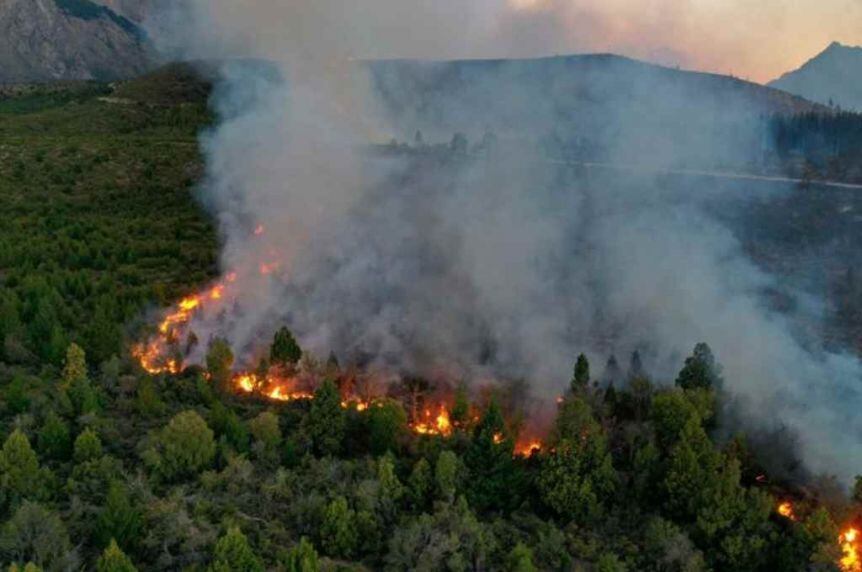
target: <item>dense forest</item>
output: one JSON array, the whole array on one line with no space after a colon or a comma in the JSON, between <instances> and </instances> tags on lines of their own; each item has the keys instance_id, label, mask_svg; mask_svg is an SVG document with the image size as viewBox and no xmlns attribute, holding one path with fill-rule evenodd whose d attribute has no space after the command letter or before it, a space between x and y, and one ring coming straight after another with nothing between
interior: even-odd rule
<instances>
[{"instance_id":1,"label":"dense forest","mask_svg":"<svg viewBox=\"0 0 862 572\"><path fill-rule=\"evenodd\" d=\"M802 113L794 115L773 117L770 124L774 153L786 172L802 178L853 182L858 183L862 182L862 115L833 108L830 113Z\"/></svg>"},{"instance_id":2,"label":"dense forest","mask_svg":"<svg viewBox=\"0 0 862 572\"><path fill-rule=\"evenodd\" d=\"M350 365L304 353L287 328L273 339L266 366L308 379L314 394L283 401L236 389L233 349L218 340L210 345L205 366L151 375L128 352L137 327L153 305L164 306L208 283L216 274L217 238L212 224L195 203L193 188L202 168L195 136L209 122L204 86L176 68L118 87L84 84L22 90L0 99L0 206L6 214L0 236L0 561L11 570L187 570L238 571L395 570L791 571L860 570L851 528L862 506L862 483L848 501L828 479L802 485L769 473L744 434L728 436L719 424L729 405L717 357L700 340L675 379L652 379L635 352L623 366L611 355L606 364L591 364L573 348L572 378L559 380L559 398L540 443L530 444L523 385L515 381L481 386L404 377L362 404L351 400L366 373ZM417 410L444 408L446 427L418 430Z\"/></svg>"}]
</instances>

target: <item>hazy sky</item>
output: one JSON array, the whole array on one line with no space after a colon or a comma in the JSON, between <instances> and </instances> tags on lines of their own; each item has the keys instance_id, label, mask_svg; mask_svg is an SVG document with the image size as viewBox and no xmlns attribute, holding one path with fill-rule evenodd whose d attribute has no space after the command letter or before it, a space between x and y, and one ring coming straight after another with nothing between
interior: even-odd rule
<instances>
[{"instance_id":1,"label":"hazy sky","mask_svg":"<svg viewBox=\"0 0 862 572\"><path fill-rule=\"evenodd\" d=\"M195 46L201 56L212 57L220 51L281 57L288 56L301 61L344 58L415 57L422 58L521 57L607 51L681 67L732 74L757 81L769 81L809 60L833 41L856 45L862 44L862 0L312 0L257 0L251 3L238 3L234 0L186 1L193 9L193 19L205 33L195 42L186 37L183 43ZM186 36L196 32L183 26Z\"/></svg>"}]
</instances>

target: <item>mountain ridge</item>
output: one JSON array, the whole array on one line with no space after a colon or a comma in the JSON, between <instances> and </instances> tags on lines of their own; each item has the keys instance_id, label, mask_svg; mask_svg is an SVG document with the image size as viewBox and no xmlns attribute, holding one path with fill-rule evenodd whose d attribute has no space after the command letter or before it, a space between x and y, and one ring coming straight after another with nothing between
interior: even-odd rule
<instances>
[{"instance_id":1,"label":"mountain ridge","mask_svg":"<svg viewBox=\"0 0 862 572\"><path fill-rule=\"evenodd\" d=\"M832 42L825 50L809 60L798 69L788 72L767 85L789 92L826 105L832 105L855 111L862 111L862 47L845 45L838 42Z\"/></svg>"},{"instance_id":2,"label":"mountain ridge","mask_svg":"<svg viewBox=\"0 0 862 572\"><path fill-rule=\"evenodd\" d=\"M19 83L67 80L115 80L139 75L151 67L152 57L145 33L137 24L106 6L86 0L0 0L0 83Z\"/></svg>"}]
</instances>

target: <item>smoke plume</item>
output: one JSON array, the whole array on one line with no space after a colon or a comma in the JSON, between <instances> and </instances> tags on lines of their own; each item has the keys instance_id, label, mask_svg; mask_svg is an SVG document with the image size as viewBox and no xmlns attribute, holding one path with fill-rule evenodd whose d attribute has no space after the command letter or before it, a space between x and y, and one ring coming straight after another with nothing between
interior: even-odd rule
<instances>
[{"instance_id":1,"label":"smoke plume","mask_svg":"<svg viewBox=\"0 0 862 572\"><path fill-rule=\"evenodd\" d=\"M223 61L213 102L220 122L202 138L208 167L200 198L218 219L224 244L222 269L236 274L239 296L229 312L199 316L192 327L202 339L225 335L242 359L250 360L282 323L289 323L306 349L388 370L478 379L527 379L535 397L551 402L567 384L575 354L585 351L596 367L614 351L621 358L638 349L656 378L670 381L695 342L708 341L724 366L727 388L751 413L796 431L807 466L848 480L862 465L860 370L856 357L828 353L799 340L790 317L769 309L762 292L787 286L750 263L732 229L713 214L751 189L707 184L696 178L673 182L655 174L655 168L742 165L758 150L761 108L742 109L711 94L708 81L697 89L667 83L663 74L624 67L584 82L552 66L555 89L543 90L527 64L494 64L492 72L468 76L428 63L400 70L398 61L377 66L353 61L365 57L451 56L453 49L470 52L507 27L479 17L495 4L489 0L455 10L455 2L431 2L323 0L241 3L230 0L189 0L167 9L157 22L161 44L170 55ZM553 136L577 143L579 131L595 133L601 161L631 168L581 170L554 162L541 150ZM430 143L447 143L457 130L475 142L492 130L483 147L422 153L370 152L368 144L412 137L418 129ZM580 116L570 109L573 96L581 91L600 106Z\"/></svg>"}]
</instances>

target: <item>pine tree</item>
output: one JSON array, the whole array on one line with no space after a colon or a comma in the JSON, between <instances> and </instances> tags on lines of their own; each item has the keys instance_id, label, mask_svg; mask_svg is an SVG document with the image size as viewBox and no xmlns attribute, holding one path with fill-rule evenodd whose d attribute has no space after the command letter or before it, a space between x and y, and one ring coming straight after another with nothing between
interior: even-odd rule
<instances>
[{"instance_id":1,"label":"pine tree","mask_svg":"<svg viewBox=\"0 0 862 572\"><path fill-rule=\"evenodd\" d=\"M313 545L303 536L299 543L292 548L288 553L285 564L285 572L320 572L319 557Z\"/></svg>"},{"instance_id":2,"label":"pine tree","mask_svg":"<svg viewBox=\"0 0 862 572\"><path fill-rule=\"evenodd\" d=\"M104 546L113 541L126 550L133 548L137 540L142 527L142 514L132 503L124 485L118 481L113 481L109 487L104 507L98 517L94 535L99 544Z\"/></svg>"},{"instance_id":3,"label":"pine tree","mask_svg":"<svg viewBox=\"0 0 862 572\"><path fill-rule=\"evenodd\" d=\"M447 450L440 453L435 466L435 481L438 497L448 502L453 501L459 488L459 458L455 452Z\"/></svg>"},{"instance_id":4,"label":"pine tree","mask_svg":"<svg viewBox=\"0 0 862 572\"><path fill-rule=\"evenodd\" d=\"M475 429L470 445L465 454L465 460L470 476L469 486L467 492L470 505L478 510L491 510L512 506L518 502L519 489L517 479L517 474L513 459L514 444L508 436L502 413L495 399L492 398L482 418Z\"/></svg>"},{"instance_id":5,"label":"pine tree","mask_svg":"<svg viewBox=\"0 0 862 572\"><path fill-rule=\"evenodd\" d=\"M233 391L231 380L234 356L229 344L224 338L216 338L210 344L206 357L206 365L214 387L223 392L228 393Z\"/></svg>"},{"instance_id":6,"label":"pine tree","mask_svg":"<svg viewBox=\"0 0 862 572\"><path fill-rule=\"evenodd\" d=\"M282 441L282 435L277 415L269 411L264 411L255 418L250 421L249 426L251 433L254 437L257 444L257 450L259 454L267 458L276 454Z\"/></svg>"},{"instance_id":7,"label":"pine tree","mask_svg":"<svg viewBox=\"0 0 862 572\"><path fill-rule=\"evenodd\" d=\"M72 445L68 424L53 411L50 411L46 417L42 427L39 432L37 441L39 450L42 454L56 460L62 461L67 460L70 454Z\"/></svg>"},{"instance_id":8,"label":"pine tree","mask_svg":"<svg viewBox=\"0 0 862 572\"><path fill-rule=\"evenodd\" d=\"M407 415L400 403L393 400L386 400L375 403L368 412L368 433L371 451L374 455L381 455L391 451L397 451L399 440L407 431Z\"/></svg>"},{"instance_id":9,"label":"pine tree","mask_svg":"<svg viewBox=\"0 0 862 572\"><path fill-rule=\"evenodd\" d=\"M630 380L640 379L645 377L645 374L639 350L635 350L631 356L628 374L628 379Z\"/></svg>"},{"instance_id":10,"label":"pine tree","mask_svg":"<svg viewBox=\"0 0 862 572\"><path fill-rule=\"evenodd\" d=\"M378 500L379 510L383 518L391 522L397 517L400 501L404 494L404 487L398 478L395 472L395 465L393 457L389 453L378 460L377 478L379 485L379 495Z\"/></svg>"},{"instance_id":11,"label":"pine tree","mask_svg":"<svg viewBox=\"0 0 862 572\"><path fill-rule=\"evenodd\" d=\"M326 508L320 531L321 539L321 545L326 554L336 557L350 558L356 549L358 538L355 522L356 518L355 512L349 508L346 499L342 497L337 497Z\"/></svg>"},{"instance_id":12,"label":"pine tree","mask_svg":"<svg viewBox=\"0 0 862 572\"><path fill-rule=\"evenodd\" d=\"M192 476L211 465L216 453L216 446L213 432L196 411L185 411L176 415L162 431L158 439L160 447L157 470L168 479L173 479Z\"/></svg>"},{"instance_id":13,"label":"pine tree","mask_svg":"<svg viewBox=\"0 0 862 572\"><path fill-rule=\"evenodd\" d=\"M86 356L84 350L76 344L72 343L67 349L65 362L63 370L63 384L65 388L70 388L75 383L87 378Z\"/></svg>"},{"instance_id":14,"label":"pine tree","mask_svg":"<svg viewBox=\"0 0 862 572\"><path fill-rule=\"evenodd\" d=\"M97 434L91 429L87 427L76 439L74 445L74 458L76 463L81 463L96 459L102 456L102 446L101 441Z\"/></svg>"},{"instance_id":15,"label":"pine tree","mask_svg":"<svg viewBox=\"0 0 862 572\"><path fill-rule=\"evenodd\" d=\"M0 487L6 499L14 504L23 499L37 500L46 497L45 476L39 465L38 458L25 434L16 429L6 440L0 452Z\"/></svg>"},{"instance_id":16,"label":"pine tree","mask_svg":"<svg viewBox=\"0 0 862 572\"><path fill-rule=\"evenodd\" d=\"M704 343L699 343L695 347L692 355L685 360L685 364L676 380L676 385L687 390L720 388L722 383L721 374L721 367L717 364L709 346Z\"/></svg>"},{"instance_id":17,"label":"pine tree","mask_svg":"<svg viewBox=\"0 0 862 572\"><path fill-rule=\"evenodd\" d=\"M97 561L96 568L97 572L138 572L130 559L120 548L113 539Z\"/></svg>"},{"instance_id":18,"label":"pine tree","mask_svg":"<svg viewBox=\"0 0 862 572\"><path fill-rule=\"evenodd\" d=\"M291 331L287 327L283 327L276 332L270 351L270 360L273 365L283 367L297 364L302 356L302 351Z\"/></svg>"},{"instance_id":19,"label":"pine tree","mask_svg":"<svg viewBox=\"0 0 862 572\"><path fill-rule=\"evenodd\" d=\"M335 383L326 379L316 392L309 413L306 418L307 435L311 438L315 451L322 455L336 455L341 451L345 428L345 415L341 403L341 398Z\"/></svg>"},{"instance_id":20,"label":"pine tree","mask_svg":"<svg viewBox=\"0 0 862 572\"><path fill-rule=\"evenodd\" d=\"M580 354L577 359L574 369L573 377L571 383L571 391L574 393L582 393L589 387L590 377L590 373L589 362L584 354Z\"/></svg>"},{"instance_id":21,"label":"pine tree","mask_svg":"<svg viewBox=\"0 0 862 572\"><path fill-rule=\"evenodd\" d=\"M616 356L612 355L608 358L604 373L604 380L607 385L614 385L620 383L623 379L622 372L618 362Z\"/></svg>"},{"instance_id":22,"label":"pine tree","mask_svg":"<svg viewBox=\"0 0 862 572\"><path fill-rule=\"evenodd\" d=\"M462 428L466 426L469 421L470 405L467 388L464 384L460 384L456 390L452 407L450 413L450 419L453 425L457 428Z\"/></svg>"},{"instance_id":23,"label":"pine tree","mask_svg":"<svg viewBox=\"0 0 862 572\"><path fill-rule=\"evenodd\" d=\"M413 507L420 510L427 506L433 485L433 481L431 471L431 467L427 459L421 458L414 466L408 481L408 485L409 497Z\"/></svg>"},{"instance_id":24,"label":"pine tree","mask_svg":"<svg viewBox=\"0 0 862 572\"><path fill-rule=\"evenodd\" d=\"M117 320L113 319L112 302L105 300L100 300L93 315L84 333L84 337L90 354L92 363L99 364L119 353L122 336L117 324Z\"/></svg>"},{"instance_id":25,"label":"pine tree","mask_svg":"<svg viewBox=\"0 0 862 572\"><path fill-rule=\"evenodd\" d=\"M247 539L238 527L232 527L217 542L214 550L213 561L209 568L210 572L263 572L264 568L260 560L250 546Z\"/></svg>"},{"instance_id":26,"label":"pine tree","mask_svg":"<svg viewBox=\"0 0 862 572\"><path fill-rule=\"evenodd\" d=\"M533 562L533 553L531 549L524 544L520 542L509 552L507 570L510 572L535 572L538 570Z\"/></svg>"}]
</instances>

